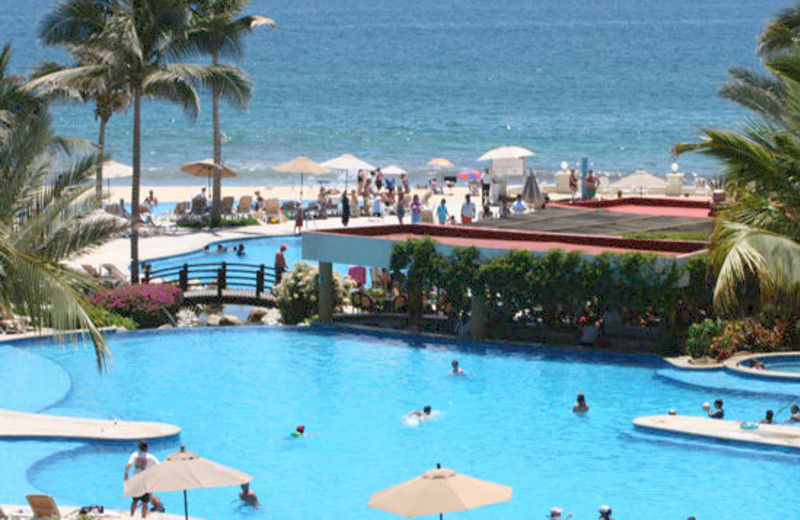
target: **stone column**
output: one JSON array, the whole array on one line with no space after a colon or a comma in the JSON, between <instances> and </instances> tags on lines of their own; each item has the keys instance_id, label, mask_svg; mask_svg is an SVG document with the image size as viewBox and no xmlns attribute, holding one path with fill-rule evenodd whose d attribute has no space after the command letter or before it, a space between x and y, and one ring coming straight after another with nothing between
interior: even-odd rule
<instances>
[{"instance_id":1,"label":"stone column","mask_svg":"<svg viewBox=\"0 0 800 520\"><path fill-rule=\"evenodd\" d=\"M322 323L331 323L333 315L334 299L333 289L334 291L332 262L319 262L319 293L318 304L319 318Z\"/></svg>"},{"instance_id":2,"label":"stone column","mask_svg":"<svg viewBox=\"0 0 800 520\"><path fill-rule=\"evenodd\" d=\"M474 339L482 339L486 337L487 329L487 304L485 296L482 291L473 291L472 295L472 299L470 323L470 327L471 337Z\"/></svg>"}]
</instances>

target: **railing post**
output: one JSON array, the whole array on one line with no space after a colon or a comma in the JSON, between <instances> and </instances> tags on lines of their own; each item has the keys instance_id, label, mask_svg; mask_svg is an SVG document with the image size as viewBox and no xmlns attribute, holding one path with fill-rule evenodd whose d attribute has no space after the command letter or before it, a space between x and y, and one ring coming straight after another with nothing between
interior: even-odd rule
<instances>
[{"instance_id":1,"label":"railing post","mask_svg":"<svg viewBox=\"0 0 800 520\"><path fill-rule=\"evenodd\" d=\"M256 274L256 298L259 299L264 290L265 269L265 265L261 264L257 273Z\"/></svg>"},{"instance_id":2,"label":"railing post","mask_svg":"<svg viewBox=\"0 0 800 520\"><path fill-rule=\"evenodd\" d=\"M144 279L143 283L148 284L149 284L151 277L151 272L152 268L151 264L147 263L145 263L144 268Z\"/></svg>"},{"instance_id":3,"label":"railing post","mask_svg":"<svg viewBox=\"0 0 800 520\"><path fill-rule=\"evenodd\" d=\"M189 267L187 263L184 263L179 273L179 285L182 291L184 292L188 291L188 275Z\"/></svg>"},{"instance_id":4,"label":"railing post","mask_svg":"<svg viewBox=\"0 0 800 520\"><path fill-rule=\"evenodd\" d=\"M222 262L220 269L218 270L217 285L217 295L220 299L222 296L222 292L226 287L226 275L227 267L226 262Z\"/></svg>"}]
</instances>

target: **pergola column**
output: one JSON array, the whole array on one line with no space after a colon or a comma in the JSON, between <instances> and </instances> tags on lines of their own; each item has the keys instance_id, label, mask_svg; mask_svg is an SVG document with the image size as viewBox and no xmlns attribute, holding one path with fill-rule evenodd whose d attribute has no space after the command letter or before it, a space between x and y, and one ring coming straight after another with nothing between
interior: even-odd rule
<instances>
[{"instance_id":1,"label":"pergola column","mask_svg":"<svg viewBox=\"0 0 800 520\"><path fill-rule=\"evenodd\" d=\"M319 277L318 281L319 289L318 308L319 314L319 318L322 323L331 323L333 317L334 297L333 270L331 262L319 262Z\"/></svg>"},{"instance_id":2,"label":"pergola column","mask_svg":"<svg viewBox=\"0 0 800 520\"><path fill-rule=\"evenodd\" d=\"M422 320L422 308L423 304L422 299L422 293L420 281L417 277L412 275L409 272L408 283L408 303L409 323L412 325L419 325Z\"/></svg>"},{"instance_id":3,"label":"pergola column","mask_svg":"<svg viewBox=\"0 0 800 520\"><path fill-rule=\"evenodd\" d=\"M472 298L470 322L470 327L471 337L474 339L482 339L486 337L487 329L487 305L486 298L483 291L472 291Z\"/></svg>"}]
</instances>

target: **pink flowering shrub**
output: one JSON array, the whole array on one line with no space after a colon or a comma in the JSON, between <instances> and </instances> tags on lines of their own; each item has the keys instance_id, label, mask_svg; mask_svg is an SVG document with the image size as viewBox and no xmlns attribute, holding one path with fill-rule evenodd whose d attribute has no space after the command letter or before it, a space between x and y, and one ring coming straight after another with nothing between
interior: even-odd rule
<instances>
[{"instance_id":1,"label":"pink flowering shrub","mask_svg":"<svg viewBox=\"0 0 800 520\"><path fill-rule=\"evenodd\" d=\"M99 292L91 296L91 301L101 307L124 316L132 318L142 327L154 327L166 322L167 318L162 308L171 313L176 313L183 299L182 291L178 287L164 284L134 284Z\"/></svg>"}]
</instances>

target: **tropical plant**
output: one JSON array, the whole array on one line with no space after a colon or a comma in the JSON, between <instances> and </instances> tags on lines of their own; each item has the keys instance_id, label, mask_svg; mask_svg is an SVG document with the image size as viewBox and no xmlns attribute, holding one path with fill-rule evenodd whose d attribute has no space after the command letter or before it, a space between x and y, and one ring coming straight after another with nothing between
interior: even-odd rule
<instances>
[{"instance_id":1,"label":"tropical plant","mask_svg":"<svg viewBox=\"0 0 800 520\"><path fill-rule=\"evenodd\" d=\"M277 298L277 307L280 312L283 323L287 325L293 325L309 321L318 313L318 294L319 272L318 266L312 266L306 262L302 261L295 263L291 272L284 274L282 281L275 289ZM340 309L347 292L354 287L355 283L348 276L343 280L339 273L333 272L333 306L335 310Z\"/></svg>"},{"instance_id":2,"label":"tropical plant","mask_svg":"<svg viewBox=\"0 0 800 520\"><path fill-rule=\"evenodd\" d=\"M719 336L725 329L725 323L719 320L707 319L701 322L691 324L688 330L685 348L687 354L694 358L698 358L711 354L711 347L715 337Z\"/></svg>"},{"instance_id":3,"label":"tropical plant","mask_svg":"<svg viewBox=\"0 0 800 520\"><path fill-rule=\"evenodd\" d=\"M183 294L179 287L163 284L133 284L112 289L99 291L91 296L91 301L96 305L126 317L132 318L138 325L145 328L157 326L168 321L166 312L172 314L176 313L183 300Z\"/></svg>"},{"instance_id":4,"label":"tropical plant","mask_svg":"<svg viewBox=\"0 0 800 520\"><path fill-rule=\"evenodd\" d=\"M74 60L74 64L66 66L53 62L47 61L40 64L34 69L32 75L34 80L29 83L29 87L37 89L50 98L57 99L76 100L82 102L95 101L95 117L100 123L97 145L99 155L105 158L105 140L106 126L114 113L124 112L132 101L129 87L116 72L120 65L113 62L114 55L99 51L85 44L68 48ZM98 199L102 198L103 162L101 161L97 169L95 188Z\"/></svg>"},{"instance_id":5,"label":"tropical plant","mask_svg":"<svg viewBox=\"0 0 800 520\"><path fill-rule=\"evenodd\" d=\"M0 54L0 114L4 114L10 132L0 142L0 243L0 307L31 317L33 325L40 328L45 326L61 331L80 327L92 338L98 365L101 369L108 353L106 343L90 316L85 295L93 286L86 278L61 266L59 262L99 245L124 228L125 224L103 212L95 211L96 199L91 196L91 178L100 159L98 155L79 155L72 140L54 137L46 100L26 86L24 78L8 74L8 64L11 56L10 47L6 45Z\"/></svg>"},{"instance_id":6,"label":"tropical plant","mask_svg":"<svg viewBox=\"0 0 800 520\"><path fill-rule=\"evenodd\" d=\"M243 53L242 37L257 26L266 25L274 29L276 25L272 19L264 16L254 15L239 17L239 15L249 2L249 0L191 0L190 7L192 14L187 38L190 46L212 57L212 65L219 65L220 56L239 60ZM213 156L214 167L213 188L213 196L211 212L211 226L215 227L219 224L221 216L221 172L222 156L221 152L222 136L219 110L220 90L218 85L212 85Z\"/></svg>"},{"instance_id":7,"label":"tropical plant","mask_svg":"<svg viewBox=\"0 0 800 520\"><path fill-rule=\"evenodd\" d=\"M97 77L105 65L116 64L112 74L126 85L132 96L133 120L131 218L134 223L139 221L140 186L141 182L141 102L143 98L159 98L178 104L191 116L195 116L200 108L195 86L217 87L221 96L240 106L245 106L250 92L248 79L238 69L225 65L207 66L172 62L187 49L186 34L189 18L187 0L68 0L59 4L44 18L39 34L46 44L72 46L83 45L107 57L101 65L79 67L84 77ZM132 226L130 235L131 251L131 282L138 282L139 275L138 226Z\"/></svg>"},{"instance_id":8,"label":"tropical plant","mask_svg":"<svg viewBox=\"0 0 800 520\"><path fill-rule=\"evenodd\" d=\"M757 300L762 310L776 309L795 314L800 308L800 47L797 36L800 32L800 3L769 24L762 35L759 50L770 74L764 75L738 68L730 69L731 78L720 91L721 96L750 110L753 116L738 130L704 128L702 141L675 145L675 152L699 151L718 159L721 164L721 175L731 201L717 220L712 238L711 260L717 274L713 303L719 311L730 314L753 310Z\"/></svg>"}]
</instances>

